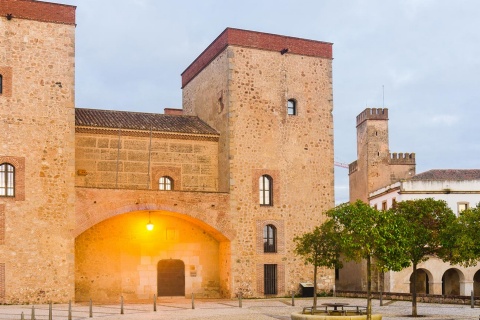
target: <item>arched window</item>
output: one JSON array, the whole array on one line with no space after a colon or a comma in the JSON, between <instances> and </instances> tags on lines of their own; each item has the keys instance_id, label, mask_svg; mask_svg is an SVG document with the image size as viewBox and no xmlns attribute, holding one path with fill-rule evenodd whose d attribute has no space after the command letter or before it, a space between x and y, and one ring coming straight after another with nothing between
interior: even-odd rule
<instances>
[{"instance_id":1,"label":"arched window","mask_svg":"<svg viewBox=\"0 0 480 320\"><path fill-rule=\"evenodd\" d=\"M273 253L277 252L277 230L275 226L271 224L265 226L263 232L264 252L267 253Z\"/></svg>"},{"instance_id":2,"label":"arched window","mask_svg":"<svg viewBox=\"0 0 480 320\"><path fill-rule=\"evenodd\" d=\"M297 115L297 105L295 100L293 99L289 99L287 102L287 114L290 115Z\"/></svg>"},{"instance_id":3,"label":"arched window","mask_svg":"<svg viewBox=\"0 0 480 320\"><path fill-rule=\"evenodd\" d=\"M271 206L273 205L272 192L273 186L273 182L272 178L268 175L262 175L259 180L259 201L260 205Z\"/></svg>"},{"instance_id":4,"label":"arched window","mask_svg":"<svg viewBox=\"0 0 480 320\"><path fill-rule=\"evenodd\" d=\"M161 176L159 180L159 190L173 190L173 179L167 176Z\"/></svg>"},{"instance_id":5,"label":"arched window","mask_svg":"<svg viewBox=\"0 0 480 320\"><path fill-rule=\"evenodd\" d=\"M14 197L15 195L15 169L13 165L6 163L2 163L4 164L0 164L0 196L9 197Z\"/></svg>"}]
</instances>

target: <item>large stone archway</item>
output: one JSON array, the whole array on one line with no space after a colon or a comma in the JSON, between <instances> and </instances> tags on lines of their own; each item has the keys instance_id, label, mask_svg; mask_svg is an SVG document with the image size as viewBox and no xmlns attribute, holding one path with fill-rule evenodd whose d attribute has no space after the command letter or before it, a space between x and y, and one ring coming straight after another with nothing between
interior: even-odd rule
<instances>
[{"instance_id":1,"label":"large stone archway","mask_svg":"<svg viewBox=\"0 0 480 320\"><path fill-rule=\"evenodd\" d=\"M77 218L75 233L75 289L77 302L92 299L96 301L117 301L121 295L126 299L151 299L157 292L157 265L159 261L167 259L181 260L185 265L185 295L188 296L192 293L199 297L225 297L231 294L231 262L230 241L234 233L228 219L220 219L227 215L225 204L228 196L224 194L204 194L181 192L152 192L125 190L103 190L97 189L77 190ZM150 220L155 227L150 231L145 227Z\"/></svg>"},{"instance_id":2,"label":"large stone archway","mask_svg":"<svg viewBox=\"0 0 480 320\"><path fill-rule=\"evenodd\" d=\"M474 274L473 281L474 281L473 288L474 294L476 297L480 297L480 269Z\"/></svg>"},{"instance_id":3,"label":"large stone archway","mask_svg":"<svg viewBox=\"0 0 480 320\"><path fill-rule=\"evenodd\" d=\"M463 284L464 280L464 276L462 272L455 268L451 268L447 270L443 273L442 280L442 295L458 295L462 294L461 281Z\"/></svg>"},{"instance_id":4,"label":"large stone archway","mask_svg":"<svg viewBox=\"0 0 480 320\"><path fill-rule=\"evenodd\" d=\"M426 269L421 268L416 270L417 273L416 290L417 293L425 294L429 294L431 293L432 281L433 278L431 272ZM410 277L410 293L412 293L414 284L413 280L414 274L412 273Z\"/></svg>"}]
</instances>

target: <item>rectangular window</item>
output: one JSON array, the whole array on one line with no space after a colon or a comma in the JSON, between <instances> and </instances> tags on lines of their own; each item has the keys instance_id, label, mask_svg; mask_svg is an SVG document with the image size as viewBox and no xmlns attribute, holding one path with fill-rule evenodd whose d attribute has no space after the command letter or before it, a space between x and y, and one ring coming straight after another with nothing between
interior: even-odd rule
<instances>
[{"instance_id":1,"label":"rectangular window","mask_svg":"<svg viewBox=\"0 0 480 320\"><path fill-rule=\"evenodd\" d=\"M467 202L459 202L458 205L458 213L460 213L465 210L469 208L469 203Z\"/></svg>"},{"instance_id":2,"label":"rectangular window","mask_svg":"<svg viewBox=\"0 0 480 320\"><path fill-rule=\"evenodd\" d=\"M264 267L264 293L267 294L277 294L277 265L275 264L265 264Z\"/></svg>"},{"instance_id":3,"label":"rectangular window","mask_svg":"<svg viewBox=\"0 0 480 320\"><path fill-rule=\"evenodd\" d=\"M392 207L395 208L397 203L396 198L392 198Z\"/></svg>"},{"instance_id":4,"label":"rectangular window","mask_svg":"<svg viewBox=\"0 0 480 320\"><path fill-rule=\"evenodd\" d=\"M387 210L387 203L388 202L384 201L382 203L382 209L383 211Z\"/></svg>"}]
</instances>

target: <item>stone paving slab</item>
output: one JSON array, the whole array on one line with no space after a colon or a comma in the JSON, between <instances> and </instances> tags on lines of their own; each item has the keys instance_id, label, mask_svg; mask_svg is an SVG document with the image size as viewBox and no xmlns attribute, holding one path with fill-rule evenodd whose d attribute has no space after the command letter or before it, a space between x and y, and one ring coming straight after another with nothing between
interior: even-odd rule
<instances>
[{"instance_id":1,"label":"stone paving slab","mask_svg":"<svg viewBox=\"0 0 480 320\"><path fill-rule=\"evenodd\" d=\"M140 302L132 303L125 302L124 309L124 315L120 314L120 304L101 305L93 304L93 318L89 318L89 304L72 304L72 320L84 319L121 320L203 320L207 319L218 320L290 320L290 313L301 311L303 307L312 305L312 298L295 299L295 306L291 306L291 299L287 298L265 299L243 299L241 309L237 300L220 299L216 300L195 300L195 309L192 309L191 299L175 298L165 299L158 299L156 312L153 311L153 303ZM453 305L418 303L418 313L423 316L419 319L434 320L446 320L450 319L461 320L480 320L480 308L473 309L468 305ZM379 300L373 300L373 312L383 314L383 320L400 320L411 319L411 301L384 301L384 306L379 306ZM0 309L0 320L21 319L21 313L23 312L25 320L30 320L32 306L2 305ZM366 299L322 297L317 300L319 305L326 302L343 302L355 306L366 306ZM53 305L53 320L66 320L68 315L68 304ZM35 307L35 320L48 320L48 305L39 305Z\"/></svg>"}]
</instances>

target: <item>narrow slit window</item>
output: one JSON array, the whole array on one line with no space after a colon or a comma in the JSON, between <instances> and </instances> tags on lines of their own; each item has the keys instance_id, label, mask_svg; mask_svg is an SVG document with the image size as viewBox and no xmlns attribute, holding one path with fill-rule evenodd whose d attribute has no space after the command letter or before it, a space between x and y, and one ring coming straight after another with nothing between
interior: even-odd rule
<instances>
[{"instance_id":1,"label":"narrow slit window","mask_svg":"<svg viewBox=\"0 0 480 320\"><path fill-rule=\"evenodd\" d=\"M3 77L1 73L0 75L0 94L4 93L3 92Z\"/></svg>"},{"instance_id":2,"label":"narrow slit window","mask_svg":"<svg viewBox=\"0 0 480 320\"><path fill-rule=\"evenodd\" d=\"M167 176L161 176L159 180L159 190L173 190L173 179Z\"/></svg>"},{"instance_id":3,"label":"narrow slit window","mask_svg":"<svg viewBox=\"0 0 480 320\"><path fill-rule=\"evenodd\" d=\"M297 104L295 100L293 99L289 99L287 102L287 111L288 115L297 115Z\"/></svg>"}]
</instances>

